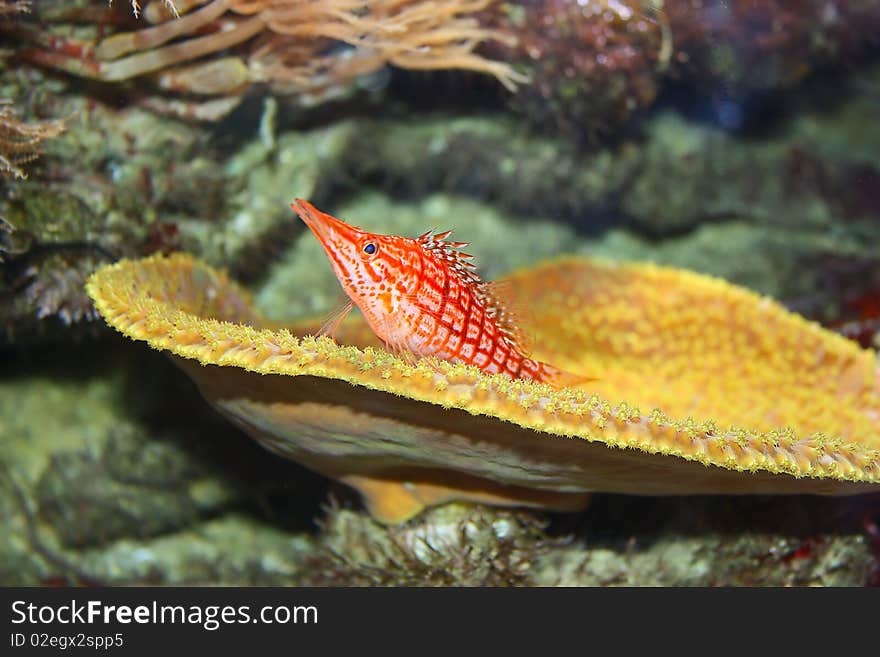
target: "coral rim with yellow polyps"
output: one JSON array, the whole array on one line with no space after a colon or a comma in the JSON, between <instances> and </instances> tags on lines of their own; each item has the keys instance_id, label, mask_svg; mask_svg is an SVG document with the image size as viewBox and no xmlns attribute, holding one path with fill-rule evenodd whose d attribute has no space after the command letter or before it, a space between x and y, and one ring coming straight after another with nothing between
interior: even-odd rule
<instances>
[{"instance_id":1,"label":"coral rim with yellow polyps","mask_svg":"<svg viewBox=\"0 0 880 657\"><path fill-rule=\"evenodd\" d=\"M248 294L222 273L184 254L115 263L94 273L86 288L107 323L131 338L199 363L293 377L305 375L334 379L436 405L439 413L451 408L493 417L535 430L535 441L565 437L680 458L740 472L766 472L853 482L880 483L880 372L876 354L787 311L774 301L715 278L650 264L607 262L571 256L512 273L510 288L534 315L532 356L595 380L576 388L554 389L547 385L485 374L474 367L424 360L413 366L380 348L362 321L349 319L336 337L343 345L325 337L296 337L316 330L319 322L306 322L275 330L252 309Z\"/></svg>"}]
</instances>

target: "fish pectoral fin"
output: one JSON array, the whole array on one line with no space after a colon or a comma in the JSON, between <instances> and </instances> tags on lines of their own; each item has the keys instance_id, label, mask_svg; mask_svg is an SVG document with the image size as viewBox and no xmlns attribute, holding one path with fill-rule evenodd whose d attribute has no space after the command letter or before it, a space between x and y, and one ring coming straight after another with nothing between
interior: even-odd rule
<instances>
[{"instance_id":1,"label":"fish pectoral fin","mask_svg":"<svg viewBox=\"0 0 880 657\"><path fill-rule=\"evenodd\" d=\"M383 340L386 351L398 357L411 367L415 367L422 356L410 348L404 339L399 339L395 337L395 332L390 318L384 318L384 335Z\"/></svg>"},{"instance_id":2,"label":"fish pectoral fin","mask_svg":"<svg viewBox=\"0 0 880 657\"><path fill-rule=\"evenodd\" d=\"M420 362L422 358L419 354L413 351L404 345L396 344L386 344L388 351L389 351L402 360L410 367L416 367Z\"/></svg>"},{"instance_id":3,"label":"fish pectoral fin","mask_svg":"<svg viewBox=\"0 0 880 657\"><path fill-rule=\"evenodd\" d=\"M340 325L352 310L355 304L347 297L343 297L332 310L328 314L318 331L315 337L320 337L324 336L329 337L335 341L335 337Z\"/></svg>"}]
</instances>

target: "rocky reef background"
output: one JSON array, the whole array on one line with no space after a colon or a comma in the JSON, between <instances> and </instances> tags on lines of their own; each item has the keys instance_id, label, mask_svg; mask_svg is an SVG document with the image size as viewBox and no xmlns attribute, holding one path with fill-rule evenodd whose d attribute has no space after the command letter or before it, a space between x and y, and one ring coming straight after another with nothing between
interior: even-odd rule
<instances>
[{"instance_id":1,"label":"rocky reef background","mask_svg":"<svg viewBox=\"0 0 880 657\"><path fill-rule=\"evenodd\" d=\"M869 0L782 3L770 0L724 2L527 1L493 4L479 17L483 25L514 32L519 41L486 45L486 55L508 62L531 79L514 94L476 73L404 71L394 67L354 84L342 98L308 107L254 85L229 115L207 123L156 113L149 80L90 81L34 63L25 41L4 45L0 92L24 124L63 121L64 132L39 142L39 159L21 163L26 180L8 174L0 183L0 584L264 584L863 585L880 583L880 501L877 496L843 499L783 498L651 498L599 495L582 515L553 515L454 505L438 508L398 528L385 528L369 518L350 491L266 452L207 407L189 381L161 355L116 336L95 316L82 285L96 266L121 258L186 249L223 268L250 287L262 312L278 320L324 313L340 293L323 253L287 206L294 196L308 198L324 210L376 231L414 235L432 227L453 227L467 241L487 278L562 252L654 261L713 274L772 296L799 312L870 346L880 331L880 24L880 3ZM15 20L55 35L94 30L97 19L132 27L126 3L77 3L83 13L74 31L66 14L0 16L10 34ZM18 133L0 129L2 153Z\"/></svg>"}]
</instances>

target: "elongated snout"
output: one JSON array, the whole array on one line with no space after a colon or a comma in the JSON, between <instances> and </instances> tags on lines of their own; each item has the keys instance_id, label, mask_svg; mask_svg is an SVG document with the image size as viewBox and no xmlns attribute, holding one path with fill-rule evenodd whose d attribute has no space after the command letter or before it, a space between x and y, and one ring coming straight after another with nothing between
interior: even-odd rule
<instances>
[{"instance_id":1,"label":"elongated snout","mask_svg":"<svg viewBox=\"0 0 880 657\"><path fill-rule=\"evenodd\" d=\"M356 243L361 232L358 228L350 225L334 217L319 210L306 200L296 198L291 207L311 230L328 252L332 249L336 249Z\"/></svg>"}]
</instances>

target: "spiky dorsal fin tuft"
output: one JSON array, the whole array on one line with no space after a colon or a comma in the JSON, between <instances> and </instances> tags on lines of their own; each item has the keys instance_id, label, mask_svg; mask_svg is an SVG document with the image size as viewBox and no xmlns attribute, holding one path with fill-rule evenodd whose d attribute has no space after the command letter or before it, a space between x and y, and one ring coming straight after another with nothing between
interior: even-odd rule
<instances>
[{"instance_id":1,"label":"spiky dorsal fin tuft","mask_svg":"<svg viewBox=\"0 0 880 657\"><path fill-rule=\"evenodd\" d=\"M468 246L470 242L461 242L449 241L445 238L450 236L452 231L448 230L437 233L433 228L419 236L417 240L421 246L446 265L459 276L462 281L469 285L481 285L485 283L476 271L476 266L473 261L473 255L461 251L461 249Z\"/></svg>"},{"instance_id":2,"label":"spiky dorsal fin tuft","mask_svg":"<svg viewBox=\"0 0 880 657\"><path fill-rule=\"evenodd\" d=\"M522 316L517 304L511 303L508 299L508 288L502 284L485 282L478 273L471 254L465 253L461 249L468 246L470 242L447 241L453 230L438 232L432 229L419 236L417 240L421 246L449 267L452 272L470 289L483 305L487 316L493 319L497 327L518 350L526 356L530 350L530 341L522 327Z\"/></svg>"}]
</instances>

